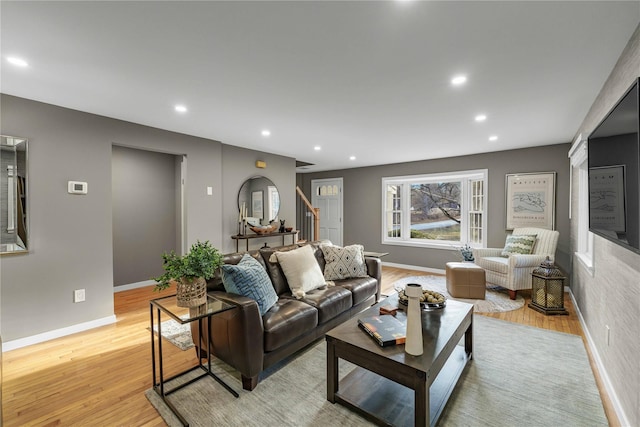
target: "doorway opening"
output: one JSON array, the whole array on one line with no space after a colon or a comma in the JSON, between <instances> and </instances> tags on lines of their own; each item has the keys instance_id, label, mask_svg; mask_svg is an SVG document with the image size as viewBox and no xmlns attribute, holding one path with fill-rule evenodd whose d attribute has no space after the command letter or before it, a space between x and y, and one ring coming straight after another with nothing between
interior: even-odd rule
<instances>
[{"instance_id":1,"label":"doorway opening","mask_svg":"<svg viewBox=\"0 0 640 427\"><path fill-rule=\"evenodd\" d=\"M184 212L184 189L186 170L186 156L163 153L112 145L112 211L113 269L114 287L119 290L152 284L151 278L162 273L162 253L173 251L183 254L185 233Z\"/></svg>"}]
</instances>

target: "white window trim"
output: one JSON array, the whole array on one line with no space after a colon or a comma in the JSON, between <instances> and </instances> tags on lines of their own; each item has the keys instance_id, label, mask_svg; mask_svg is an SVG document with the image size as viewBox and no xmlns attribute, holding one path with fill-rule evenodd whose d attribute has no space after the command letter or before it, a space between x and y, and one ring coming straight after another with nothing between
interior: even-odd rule
<instances>
[{"instance_id":1,"label":"white window trim","mask_svg":"<svg viewBox=\"0 0 640 427\"><path fill-rule=\"evenodd\" d=\"M464 244L466 242L439 241L433 240L426 241L410 240L404 240L387 237L385 220L386 216L386 189L388 185L409 184L414 183L417 181L423 182L428 181L437 182L445 180L462 180L467 183L472 180L483 180L484 182L482 226L483 230L483 240L481 245L476 244L471 246L478 247L486 247L487 224L488 212L488 169L474 170L440 173L404 176L383 177L381 186L382 194L381 219L382 217L381 243L385 245L389 245L456 250L460 244ZM462 190L462 197L467 201L462 205L461 217L467 218L460 230L462 235L467 236L468 232L467 227L470 199L467 186L466 184ZM402 200L409 200L410 196L410 190L409 185L403 185L402 190ZM410 224L410 211L403 209L402 224Z\"/></svg>"},{"instance_id":2,"label":"white window trim","mask_svg":"<svg viewBox=\"0 0 640 427\"><path fill-rule=\"evenodd\" d=\"M578 186L577 209L578 215L577 238L577 249L574 254L580 265L593 277L595 272L593 247L594 243L594 235L589 230L589 209L588 205L589 201L588 176L588 144L587 139L580 134L577 138L569 151L569 155L571 167L570 176L573 176L574 169L577 169L578 175ZM570 186L573 187L573 182Z\"/></svg>"}]
</instances>

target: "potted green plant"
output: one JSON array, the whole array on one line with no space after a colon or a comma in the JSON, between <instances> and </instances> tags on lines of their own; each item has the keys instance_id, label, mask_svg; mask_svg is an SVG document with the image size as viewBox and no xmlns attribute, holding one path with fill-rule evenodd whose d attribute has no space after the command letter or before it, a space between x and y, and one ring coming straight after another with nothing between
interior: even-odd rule
<instances>
[{"instance_id":1,"label":"potted green plant","mask_svg":"<svg viewBox=\"0 0 640 427\"><path fill-rule=\"evenodd\" d=\"M167 289L173 280L177 283L177 305L183 307L193 307L206 303L206 280L212 278L217 270L222 264L222 254L211 245L209 241L202 242L198 241L190 247L190 252L183 256L177 255L173 250L169 253L165 252L162 256L164 262L163 266L165 273L160 276L153 278L157 283L154 289L156 291Z\"/></svg>"}]
</instances>

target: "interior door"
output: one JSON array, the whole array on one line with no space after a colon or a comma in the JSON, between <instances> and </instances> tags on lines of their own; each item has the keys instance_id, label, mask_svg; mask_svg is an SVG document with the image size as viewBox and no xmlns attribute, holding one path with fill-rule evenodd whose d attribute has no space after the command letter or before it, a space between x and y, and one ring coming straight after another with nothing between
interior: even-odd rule
<instances>
[{"instance_id":1,"label":"interior door","mask_svg":"<svg viewBox=\"0 0 640 427\"><path fill-rule=\"evenodd\" d=\"M311 184L312 190L312 205L320 209L320 234L319 239L329 239L333 244L343 246L343 227L342 223L343 213L343 178L328 179L312 180Z\"/></svg>"}]
</instances>

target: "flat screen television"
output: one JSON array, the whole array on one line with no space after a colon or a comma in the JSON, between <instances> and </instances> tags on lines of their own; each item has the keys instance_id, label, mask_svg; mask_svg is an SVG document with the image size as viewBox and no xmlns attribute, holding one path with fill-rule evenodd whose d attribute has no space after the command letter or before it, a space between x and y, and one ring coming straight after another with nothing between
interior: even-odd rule
<instances>
[{"instance_id":1,"label":"flat screen television","mask_svg":"<svg viewBox=\"0 0 640 427\"><path fill-rule=\"evenodd\" d=\"M589 231L640 254L640 140L639 136L640 120L639 77L602 121L588 137L589 199Z\"/></svg>"}]
</instances>

